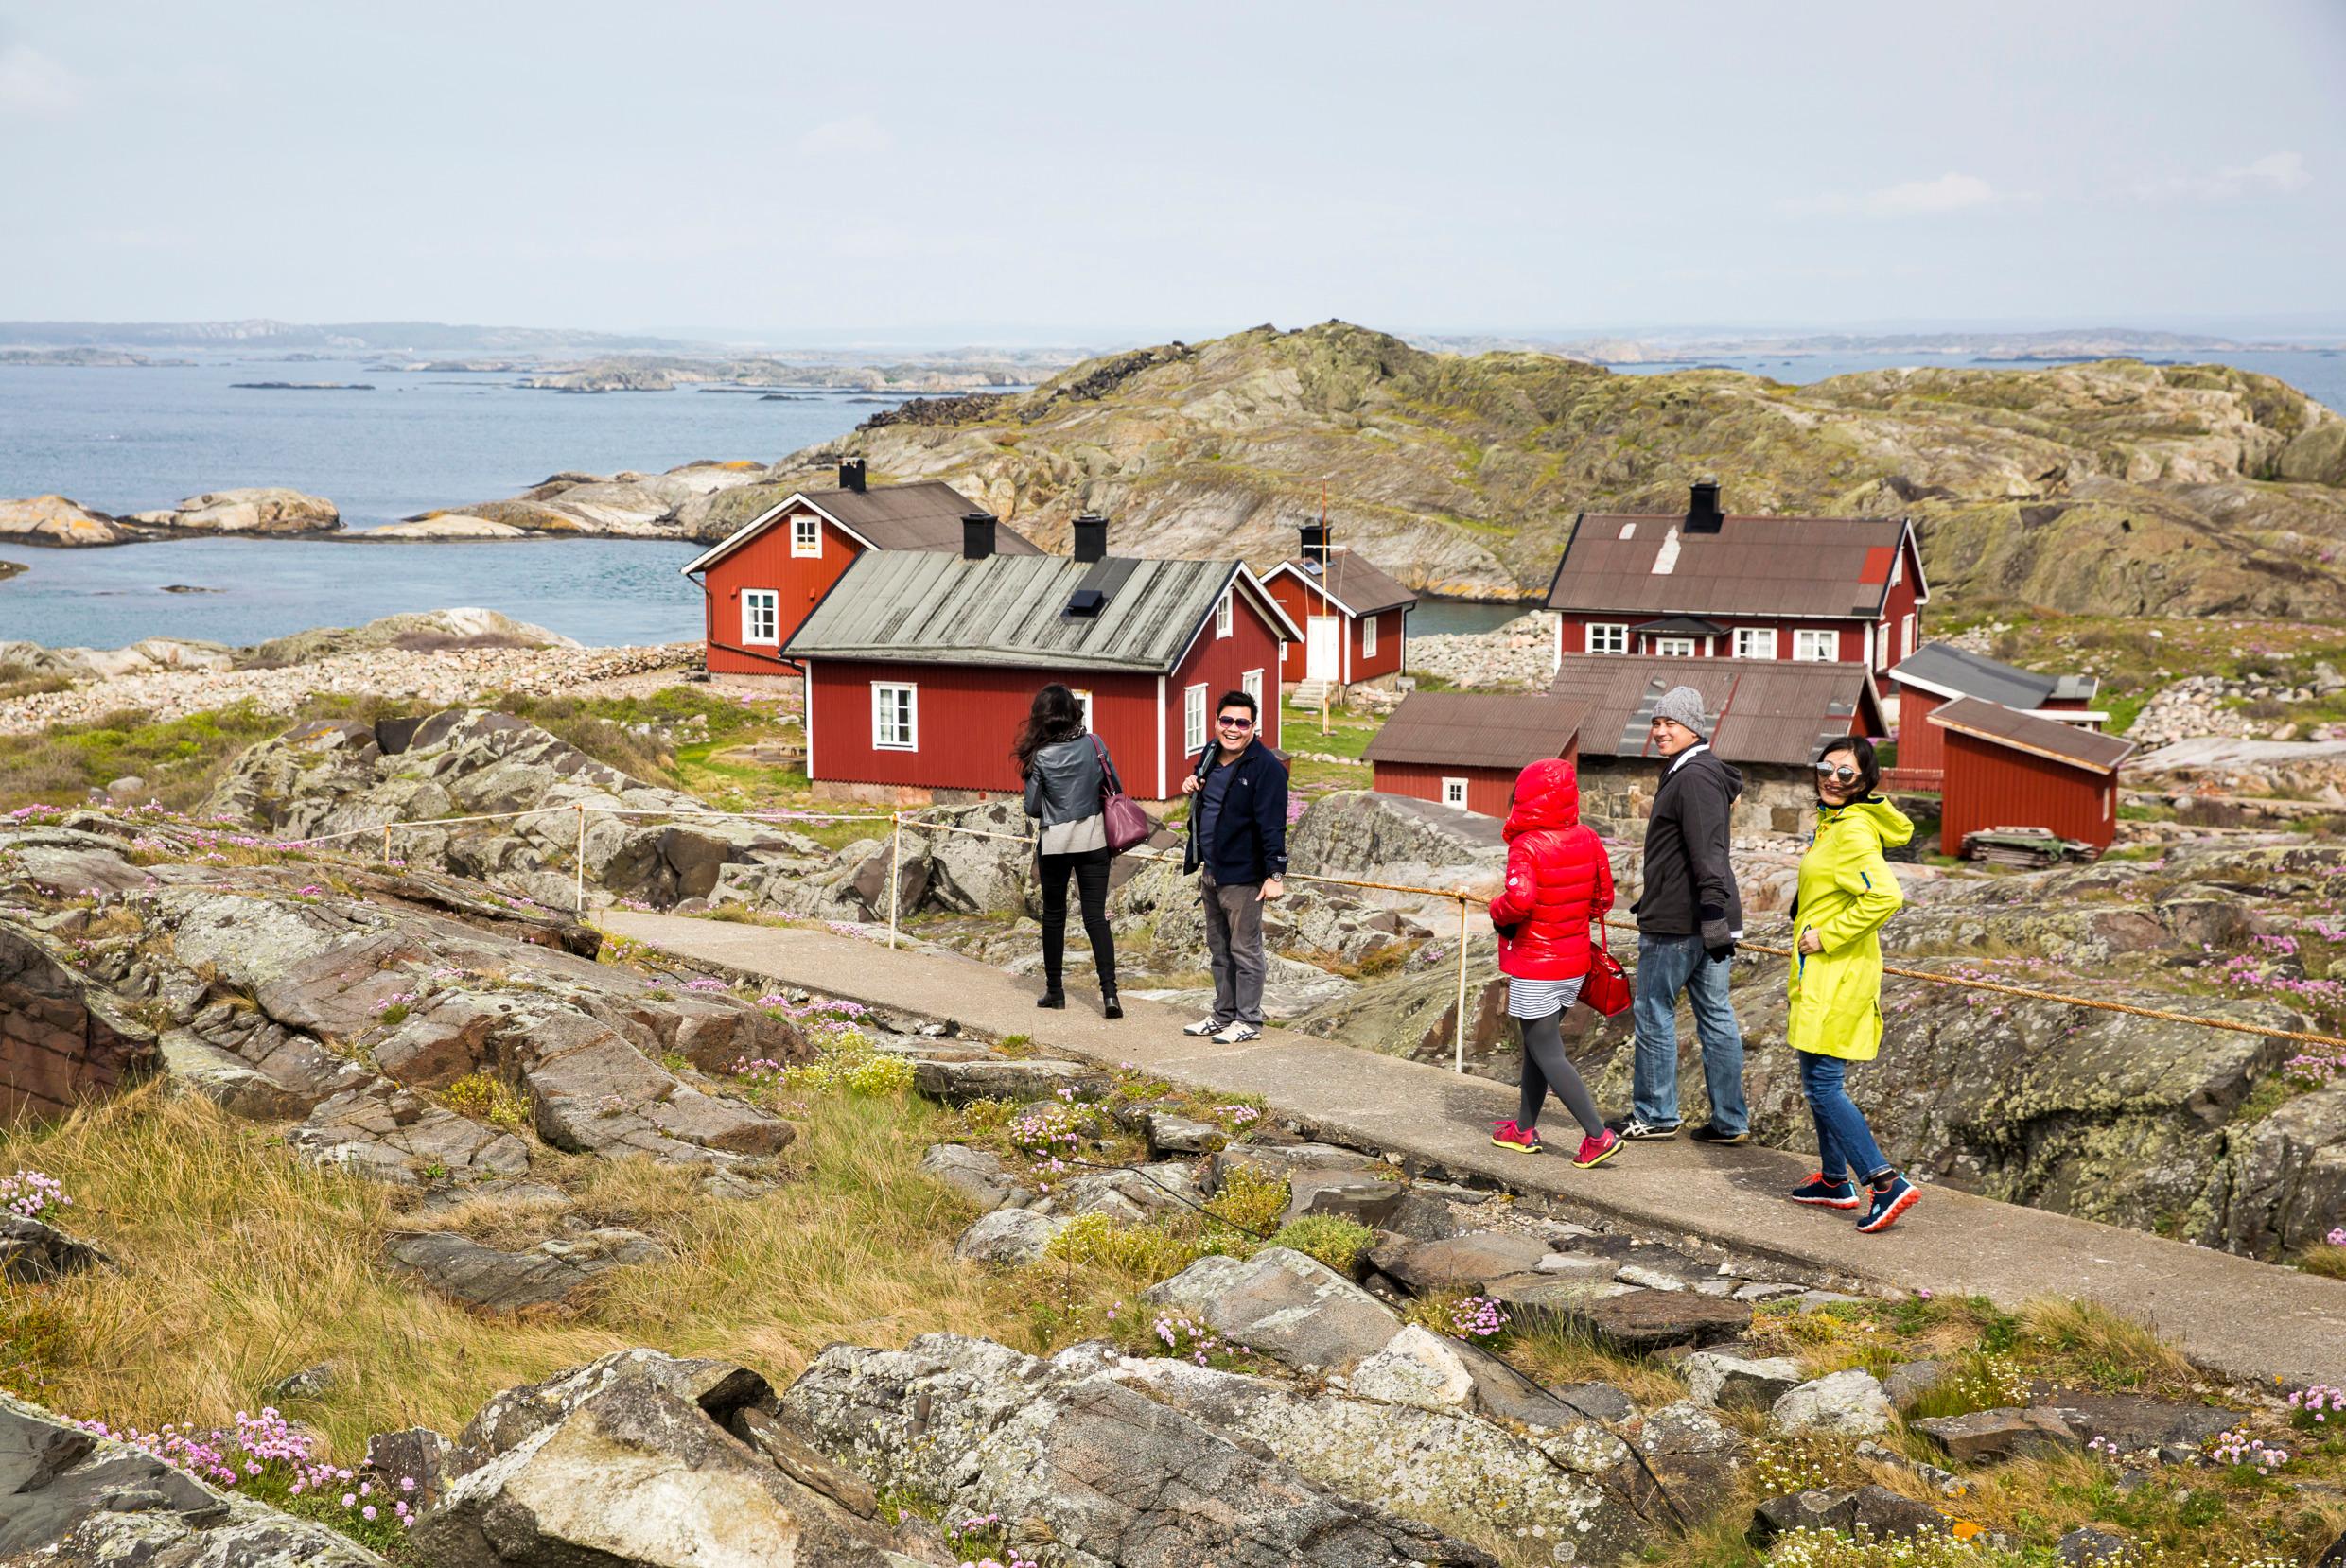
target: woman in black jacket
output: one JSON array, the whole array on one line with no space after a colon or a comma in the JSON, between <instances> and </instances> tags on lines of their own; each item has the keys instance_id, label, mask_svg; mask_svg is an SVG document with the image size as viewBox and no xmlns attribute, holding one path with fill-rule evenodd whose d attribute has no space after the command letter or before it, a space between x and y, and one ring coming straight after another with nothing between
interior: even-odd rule
<instances>
[{"instance_id":1,"label":"woman in black jacket","mask_svg":"<svg viewBox=\"0 0 2346 1568\"><path fill-rule=\"evenodd\" d=\"M1103 744L1086 731L1076 695L1064 684L1051 683L1037 692L1012 749L1024 781L1024 811L1042 824L1039 843L1042 951L1046 988L1037 1006L1060 1009L1066 1005L1062 982L1068 880L1074 877L1099 981L1105 1018L1119 1019L1112 932L1105 913L1112 851L1108 846L1102 811L1104 789L1115 773Z\"/></svg>"}]
</instances>

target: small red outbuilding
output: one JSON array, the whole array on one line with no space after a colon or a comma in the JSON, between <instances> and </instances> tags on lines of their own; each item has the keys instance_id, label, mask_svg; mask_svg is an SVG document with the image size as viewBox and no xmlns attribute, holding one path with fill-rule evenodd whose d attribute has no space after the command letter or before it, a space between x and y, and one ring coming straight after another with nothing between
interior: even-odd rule
<instances>
[{"instance_id":1,"label":"small red outbuilding","mask_svg":"<svg viewBox=\"0 0 2346 1568\"><path fill-rule=\"evenodd\" d=\"M1927 721L1944 731L1944 776L1940 842L1944 851L1957 854L1967 833L2002 828L2038 828L2105 850L2114 839L2120 766L2134 748L2133 742L1967 696L1935 709Z\"/></svg>"},{"instance_id":2,"label":"small red outbuilding","mask_svg":"<svg viewBox=\"0 0 2346 1568\"><path fill-rule=\"evenodd\" d=\"M1574 756L1585 706L1568 699L1546 695L1418 691L1406 698L1367 747L1375 792L1437 802L1485 816L1505 817L1514 787L1520 771L1533 761Z\"/></svg>"},{"instance_id":3,"label":"small red outbuilding","mask_svg":"<svg viewBox=\"0 0 2346 1568\"><path fill-rule=\"evenodd\" d=\"M1417 601L1416 594L1361 557L1330 545L1321 525L1304 528L1302 553L1271 566L1261 582L1291 621L1304 630L1301 656L1288 659L1287 677L1290 684L1323 681L1339 688L1374 682L1386 683L1407 671L1407 619Z\"/></svg>"}]
</instances>

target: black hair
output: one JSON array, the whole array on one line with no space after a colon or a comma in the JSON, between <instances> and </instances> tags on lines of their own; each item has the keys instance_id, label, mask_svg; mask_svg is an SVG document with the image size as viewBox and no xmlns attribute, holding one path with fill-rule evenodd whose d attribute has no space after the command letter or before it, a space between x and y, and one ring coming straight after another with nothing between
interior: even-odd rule
<instances>
[{"instance_id":1,"label":"black hair","mask_svg":"<svg viewBox=\"0 0 2346 1568\"><path fill-rule=\"evenodd\" d=\"M1816 759L1819 764L1836 752L1848 752L1857 763L1861 788L1851 801L1877 798L1880 783L1880 769L1874 746L1870 739L1857 734L1831 739L1820 748Z\"/></svg>"},{"instance_id":2,"label":"black hair","mask_svg":"<svg viewBox=\"0 0 2346 1568\"><path fill-rule=\"evenodd\" d=\"M1226 692L1216 705L1215 711L1217 717L1224 709L1233 706L1243 706L1251 718L1259 718L1259 706L1255 697L1251 693L1241 689Z\"/></svg>"},{"instance_id":3,"label":"black hair","mask_svg":"<svg viewBox=\"0 0 2346 1568\"><path fill-rule=\"evenodd\" d=\"M1043 746L1073 739L1085 733L1081 708L1071 688L1059 682L1048 683L1035 694L1028 717L1021 723L1012 753L1023 776L1031 771L1033 757Z\"/></svg>"}]
</instances>

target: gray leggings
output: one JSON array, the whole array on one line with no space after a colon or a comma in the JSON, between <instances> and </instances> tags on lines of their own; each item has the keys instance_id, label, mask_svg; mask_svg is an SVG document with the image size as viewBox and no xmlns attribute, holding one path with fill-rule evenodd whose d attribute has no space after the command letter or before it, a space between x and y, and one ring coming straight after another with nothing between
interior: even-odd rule
<instances>
[{"instance_id":1,"label":"gray leggings","mask_svg":"<svg viewBox=\"0 0 2346 1568\"><path fill-rule=\"evenodd\" d=\"M1518 1126L1532 1128L1551 1087L1589 1138L1599 1136L1603 1124L1593 1100L1563 1047L1560 1028L1561 1011L1535 1019L1518 1019L1524 1054Z\"/></svg>"}]
</instances>

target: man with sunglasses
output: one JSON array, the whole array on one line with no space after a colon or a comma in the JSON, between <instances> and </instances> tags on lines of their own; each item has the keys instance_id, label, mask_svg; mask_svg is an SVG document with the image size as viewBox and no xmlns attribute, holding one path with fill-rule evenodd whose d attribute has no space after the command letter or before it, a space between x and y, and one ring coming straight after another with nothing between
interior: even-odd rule
<instances>
[{"instance_id":1,"label":"man with sunglasses","mask_svg":"<svg viewBox=\"0 0 2346 1568\"><path fill-rule=\"evenodd\" d=\"M1252 694L1240 690L1225 693L1217 706L1216 741L1202 748L1182 792L1192 800L1183 871L1199 871L1216 1001L1213 1016L1186 1026L1183 1033L1232 1045L1258 1037L1263 1026L1262 995L1267 965L1262 932L1263 904L1283 895L1288 785L1287 769L1257 734L1258 705Z\"/></svg>"},{"instance_id":2,"label":"man with sunglasses","mask_svg":"<svg viewBox=\"0 0 2346 1568\"><path fill-rule=\"evenodd\" d=\"M1677 1002L1683 993L1691 1006L1704 1061L1710 1119L1692 1135L1698 1141L1736 1145L1749 1141L1748 1114L1742 1084L1743 1045L1729 996L1731 958L1743 931L1740 897L1730 859L1730 819L1742 778L1709 748L1713 723L1697 689L1680 685L1657 700L1649 726L1649 743L1665 763L1651 810L1644 846L1642 891L1633 909L1638 926L1632 1114L1613 1127L1627 1140L1673 1138L1679 1129Z\"/></svg>"}]
</instances>

